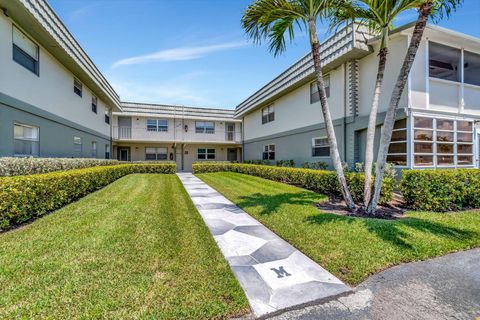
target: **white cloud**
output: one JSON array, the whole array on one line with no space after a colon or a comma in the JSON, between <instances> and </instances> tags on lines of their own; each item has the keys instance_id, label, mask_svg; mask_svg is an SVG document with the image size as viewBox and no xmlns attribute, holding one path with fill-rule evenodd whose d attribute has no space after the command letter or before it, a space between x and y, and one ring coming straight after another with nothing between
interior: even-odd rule
<instances>
[{"instance_id":1,"label":"white cloud","mask_svg":"<svg viewBox=\"0 0 480 320\"><path fill-rule=\"evenodd\" d=\"M209 93L200 90L192 85L194 79L205 74L200 72L192 72L167 81L149 82L134 82L130 80L112 79L110 82L120 96L122 101L129 101L151 103L156 103L201 106L213 106L216 102L208 98Z\"/></svg>"},{"instance_id":2,"label":"white cloud","mask_svg":"<svg viewBox=\"0 0 480 320\"><path fill-rule=\"evenodd\" d=\"M120 60L115 62L112 67L113 68L123 65L128 65L141 64L158 61L162 62L169 61L180 61L198 59L210 53L238 48L248 45L244 40L240 42L231 42L206 46L188 47L184 47L162 50L154 53L132 57Z\"/></svg>"}]
</instances>

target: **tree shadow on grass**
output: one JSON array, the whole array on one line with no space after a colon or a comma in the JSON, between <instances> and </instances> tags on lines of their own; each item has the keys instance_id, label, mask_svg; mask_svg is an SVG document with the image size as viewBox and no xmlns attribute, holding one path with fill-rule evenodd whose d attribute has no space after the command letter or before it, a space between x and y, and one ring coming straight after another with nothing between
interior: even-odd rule
<instances>
[{"instance_id":1,"label":"tree shadow on grass","mask_svg":"<svg viewBox=\"0 0 480 320\"><path fill-rule=\"evenodd\" d=\"M358 217L348 217L325 213L307 217L304 221L311 224L315 224L319 225L338 222L345 223L362 223L369 232L373 233L381 239L390 243L393 245L407 249L414 249L414 246L407 242L411 235L407 232L405 227L418 231L431 234L436 236L453 240L468 240L476 238L479 236L478 232L465 230L423 219L410 217L394 220L389 220Z\"/></svg>"},{"instance_id":2,"label":"tree shadow on grass","mask_svg":"<svg viewBox=\"0 0 480 320\"><path fill-rule=\"evenodd\" d=\"M465 230L458 228L423 219L411 217L407 217L395 220L391 220L357 217L351 217L328 213L319 213L315 215L306 217L302 222L310 224L322 225L336 222L341 223L362 223L368 231L376 235L381 239L399 247L411 250L416 248L406 241L412 236L406 231L409 228L420 232L432 234L436 236L453 240L469 240L480 236L477 232ZM247 196L241 197L237 205L243 209L248 210L249 207L255 207L259 206L263 209L260 212L261 215L270 215L274 213L284 204L289 204L307 206L312 206L317 203L321 195L306 191L295 193L284 193L272 195L257 193Z\"/></svg>"},{"instance_id":3,"label":"tree shadow on grass","mask_svg":"<svg viewBox=\"0 0 480 320\"><path fill-rule=\"evenodd\" d=\"M243 209L248 210L249 207L254 207L261 206L262 208L260 214L265 215L271 214L275 212L284 204L313 206L322 196L311 192L303 191L305 192L291 193L285 193L272 195L257 193L248 196L244 196L240 197L241 200L236 204Z\"/></svg>"}]
</instances>

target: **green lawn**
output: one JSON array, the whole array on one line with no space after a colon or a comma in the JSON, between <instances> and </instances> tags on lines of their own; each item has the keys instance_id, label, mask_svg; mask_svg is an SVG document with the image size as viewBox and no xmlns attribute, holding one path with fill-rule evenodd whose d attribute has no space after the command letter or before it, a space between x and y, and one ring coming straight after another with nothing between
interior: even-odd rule
<instances>
[{"instance_id":1,"label":"green lawn","mask_svg":"<svg viewBox=\"0 0 480 320\"><path fill-rule=\"evenodd\" d=\"M152 175L130 175L115 182L105 188L28 225L0 235L0 319L30 319L37 318L60 319L139 319L226 318L248 311L248 303L243 292L176 175Z\"/></svg>"},{"instance_id":2,"label":"green lawn","mask_svg":"<svg viewBox=\"0 0 480 320\"><path fill-rule=\"evenodd\" d=\"M467 212L448 214L413 212L408 212L404 218L395 221L375 219L355 218L323 213L315 207L314 203L326 200L326 197L304 189L251 176L228 172L196 175L217 190L265 225L337 276L350 284L357 284L372 274L399 263L425 259L445 254L449 252L480 246L480 212Z\"/></svg>"}]
</instances>

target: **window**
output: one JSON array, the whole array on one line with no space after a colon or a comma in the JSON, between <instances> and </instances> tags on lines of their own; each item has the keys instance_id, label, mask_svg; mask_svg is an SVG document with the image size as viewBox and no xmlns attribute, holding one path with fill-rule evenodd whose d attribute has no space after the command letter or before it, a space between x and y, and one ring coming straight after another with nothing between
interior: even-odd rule
<instances>
[{"instance_id":1,"label":"window","mask_svg":"<svg viewBox=\"0 0 480 320\"><path fill-rule=\"evenodd\" d=\"M390 142L387 158L387 162L391 163L397 166L407 166L407 119L400 119L395 122L392 134L391 143Z\"/></svg>"},{"instance_id":2,"label":"window","mask_svg":"<svg viewBox=\"0 0 480 320\"><path fill-rule=\"evenodd\" d=\"M318 138L313 138L312 141L312 157L329 157L330 155L330 148L329 144L328 139L327 137L322 137Z\"/></svg>"},{"instance_id":3,"label":"window","mask_svg":"<svg viewBox=\"0 0 480 320\"><path fill-rule=\"evenodd\" d=\"M13 25L13 31L12 35L13 41L13 60L32 72L37 75L39 74L39 47L17 28Z\"/></svg>"},{"instance_id":4,"label":"window","mask_svg":"<svg viewBox=\"0 0 480 320\"><path fill-rule=\"evenodd\" d=\"M149 147L145 148L145 159L148 161L160 161L167 160L168 156L168 149L165 147L158 147L156 148L152 147Z\"/></svg>"},{"instance_id":5,"label":"window","mask_svg":"<svg viewBox=\"0 0 480 320\"><path fill-rule=\"evenodd\" d=\"M271 145L265 145L264 147L263 156L263 160L275 160L275 145L273 144L269 144Z\"/></svg>"},{"instance_id":6,"label":"window","mask_svg":"<svg viewBox=\"0 0 480 320\"><path fill-rule=\"evenodd\" d=\"M460 120L422 117L414 117L414 166L437 166L441 167L466 166L473 164L473 122L464 120Z\"/></svg>"},{"instance_id":7,"label":"window","mask_svg":"<svg viewBox=\"0 0 480 320\"><path fill-rule=\"evenodd\" d=\"M93 111L96 115L97 113L97 97L93 96L92 95L91 107L92 113Z\"/></svg>"},{"instance_id":8,"label":"window","mask_svg":"<svg viewBox=\"0 0 480 320\"><path fill-rule=\"evenodd\" d=\"M109 144L106 144L105 147L105 159L110 159L110 148Z\"/></svg>"},{"instance_id":9,"label":"window","mask_svg":"<svg viewBox=\"0 0 480 320\"><path fill-rule=\"evenodd\" d=\"M92 141L91 150L91 154L92 158L97 158L97 143L96 141Z\"/></svg>"},{"instance_id":10,"label":"window","mask_svg":"<svg viewBox=\"0 0 480 320\"><path fill-rule=\"evenodd\" d=\"M431 42L429 44L429 73L430 77L438 78L440 79L458 82L462 81L461 80L460 74L461 72L461 50L443 45Z\"/></svg>"},{"instance_id":11,"label":"window","mask_svg":"<svg viewBox=\"0 0 480 320\"><path fill-rule=\"evenodd\" d=\"M197 151L197 159L200 160L215 160L216 156L216 151L215 149L203 148L198 148Z\"/></svg>"},{"instance_id":12,"label":"window","mask_svg":"<svg viewBox=\"0 0 480 320\"><path fill-rule=\"evenodd\" d=\"M271 105L262 109L262 124L263 124L274 121L275 117L274 109L273 105Z\"/></svg>"},{"instance_id":13,"label":"window","mask_svg":"<svg viewBox=\"0 0 480 320\"><path fill-rule=\"evenodd\" d=\"M312 104L317 102L320 101L320 96L318 90L317 82L315 81L310 84L310 103ZM330 96L330 78L328 77L324 77L325 89L326 93L326 97L329 98Z\"/></svg>"},{"instance_id":14,"label":"window","mask_svg":"<svg viewBox=\"0 0 480 320\"><path fill-rule=\"evenodd\" d=\"M82 85L80 81L76 79L74 79L74 93L81 97L82 97Z\"/></svg>"},{"instance_id":15,"label":"window","mask_svg":"<svg viewBox=\"0 0 480 320\"><path fill-rule=\"evenodd\" d=\"M166 132L168 131L168 120L160 119L147 119L147 131Z\"/></svg>"},{"instance_id":16,"label":"window","mask_svg":"<svg viewBox=\"0 0 480 320\"><path fill-rule=\"evenodd\" d=\"M214 122L208 121L196 121L196 133L200 133L213 134L215 133L215 126Z\"/></svg>"},{"instance_id":17,"label":"window","mask_svg":"<svg viewBox=\"0 0 480 320\"><path fill-rule=\"evenodd\" d=\"M18 156L39 156L39 127L21 124L15 123L14 126L14 154Z\"/></svg>"},{"instance_id":18,"label":"window","mask_svg":"<svg viewBox=\"0 0 480 320\"><path fill-rule=\"evenodd\" d=\"M82 151L82 138L80 137L74 136L73 141L74 139L74 152L81 153Z\"/></svg>"},{"instance_id":19,"label":"window","mask_svg":"<svg viewBox=\"0 0 480 320\"><path fill-rule=\"evenodd\" d=\"M472 85L480 86L480 55L465 51L464 52L464 83Z\"/></svg>"},{"instance_id":20,"label":"window","mask_svg":"<svg viewBox=\"0 0 480 320\"><path fill-rule=\"evenodd\" d=\"M105 123L110 124L110 116L108 110L106 110L105 113Z\"/></svg>"}]
</instances>

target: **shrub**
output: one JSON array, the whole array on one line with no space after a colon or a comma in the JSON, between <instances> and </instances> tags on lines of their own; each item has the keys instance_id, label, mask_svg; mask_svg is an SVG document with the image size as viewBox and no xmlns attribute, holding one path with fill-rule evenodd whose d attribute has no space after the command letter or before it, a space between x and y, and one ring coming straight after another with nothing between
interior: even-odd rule
<instances>
[{"instance_id":1,"label":"shrub","mask_svg":"<svg viewBox=\"0 0 480 320\"><path fill-rule=\"evenodd\" d=\"M335 171L318 170L295 168L287 168L261 165L243 164L221 163L211 163L199 162L193 164L193 173L225 172L224 171L236 172L256 176L305 188L319 193L336 196L340 196L341 194ZM360 202L363 198L363 193L364 175L360 173L346 172L346 178L355 201ZM395 184L395 180L388 177L384 179L381 196L381 203L387 203L392 199L393 191Z\"/></svg>"},{"instance_id":2,"label":"shrub","mask_svg":"<svg viewBox=\"0 0 480 320\"><path fill-rule=\"evenodd\" d=\"M0 177L0 230L4 230L57 209L94 191L99 189L124 176L133 173L176 173L176 166L173 162L162 164L125 164L113 166L102 166L83 169L11 177Z\"/></svg>"},{"instance_id":3,"label":"shrub","mask_svg":"<svg viewBox=\"0 0 480 320\"><path fill-rule=\"evenodd\" d=\"M269 160L246 160L242 163L249 164L265 165L269 165L270 164Z\"/></svg>"},{"instance_id":4,"label":"shrub","mask_svg":"<svg viewBox=\"0 0 480 320\"><path fill-rule=\"evenodd\" d=\"M0 158L0 176L11 176L44 173L92 167L96 166L117 165L120 163L116 160L95 159L73 158L38 158L28 157L24 158L10 157Z\"/></svg>"},{"instance_id":5,"label":"shrub","mask_svg":"<svg viewBox=\"0 0 480 320\"><path fill-rule=\"evenodd\" d=\"M279 160L277 161L276 162L276 166L283 167L294 167L295 165L294 160Z\"/></svg>"},{"instance_id":6,"label":"shrub","mask_svg":"<svg viewBox=\"0 0 480 320\"><path fill-rule=\"evenodd\" d=\"M400 188L407 206L415 210L435 211L440 212L470 208L480 208L480 169L455 169L435 170L404 170L402 176Z\"/></svg>"},{"instance_id":7,"label":"shrub","mask_svg":"<svg viewBox=\"0 0 480 320\"><path fill-rule=\"evenodd\" d=\"M328 165L327 163L322 161L317 161L319 162L306 162L302 164L302 167L306 169L323 170L324 170L328 169Z\"/></svg>"}]
</instances>

